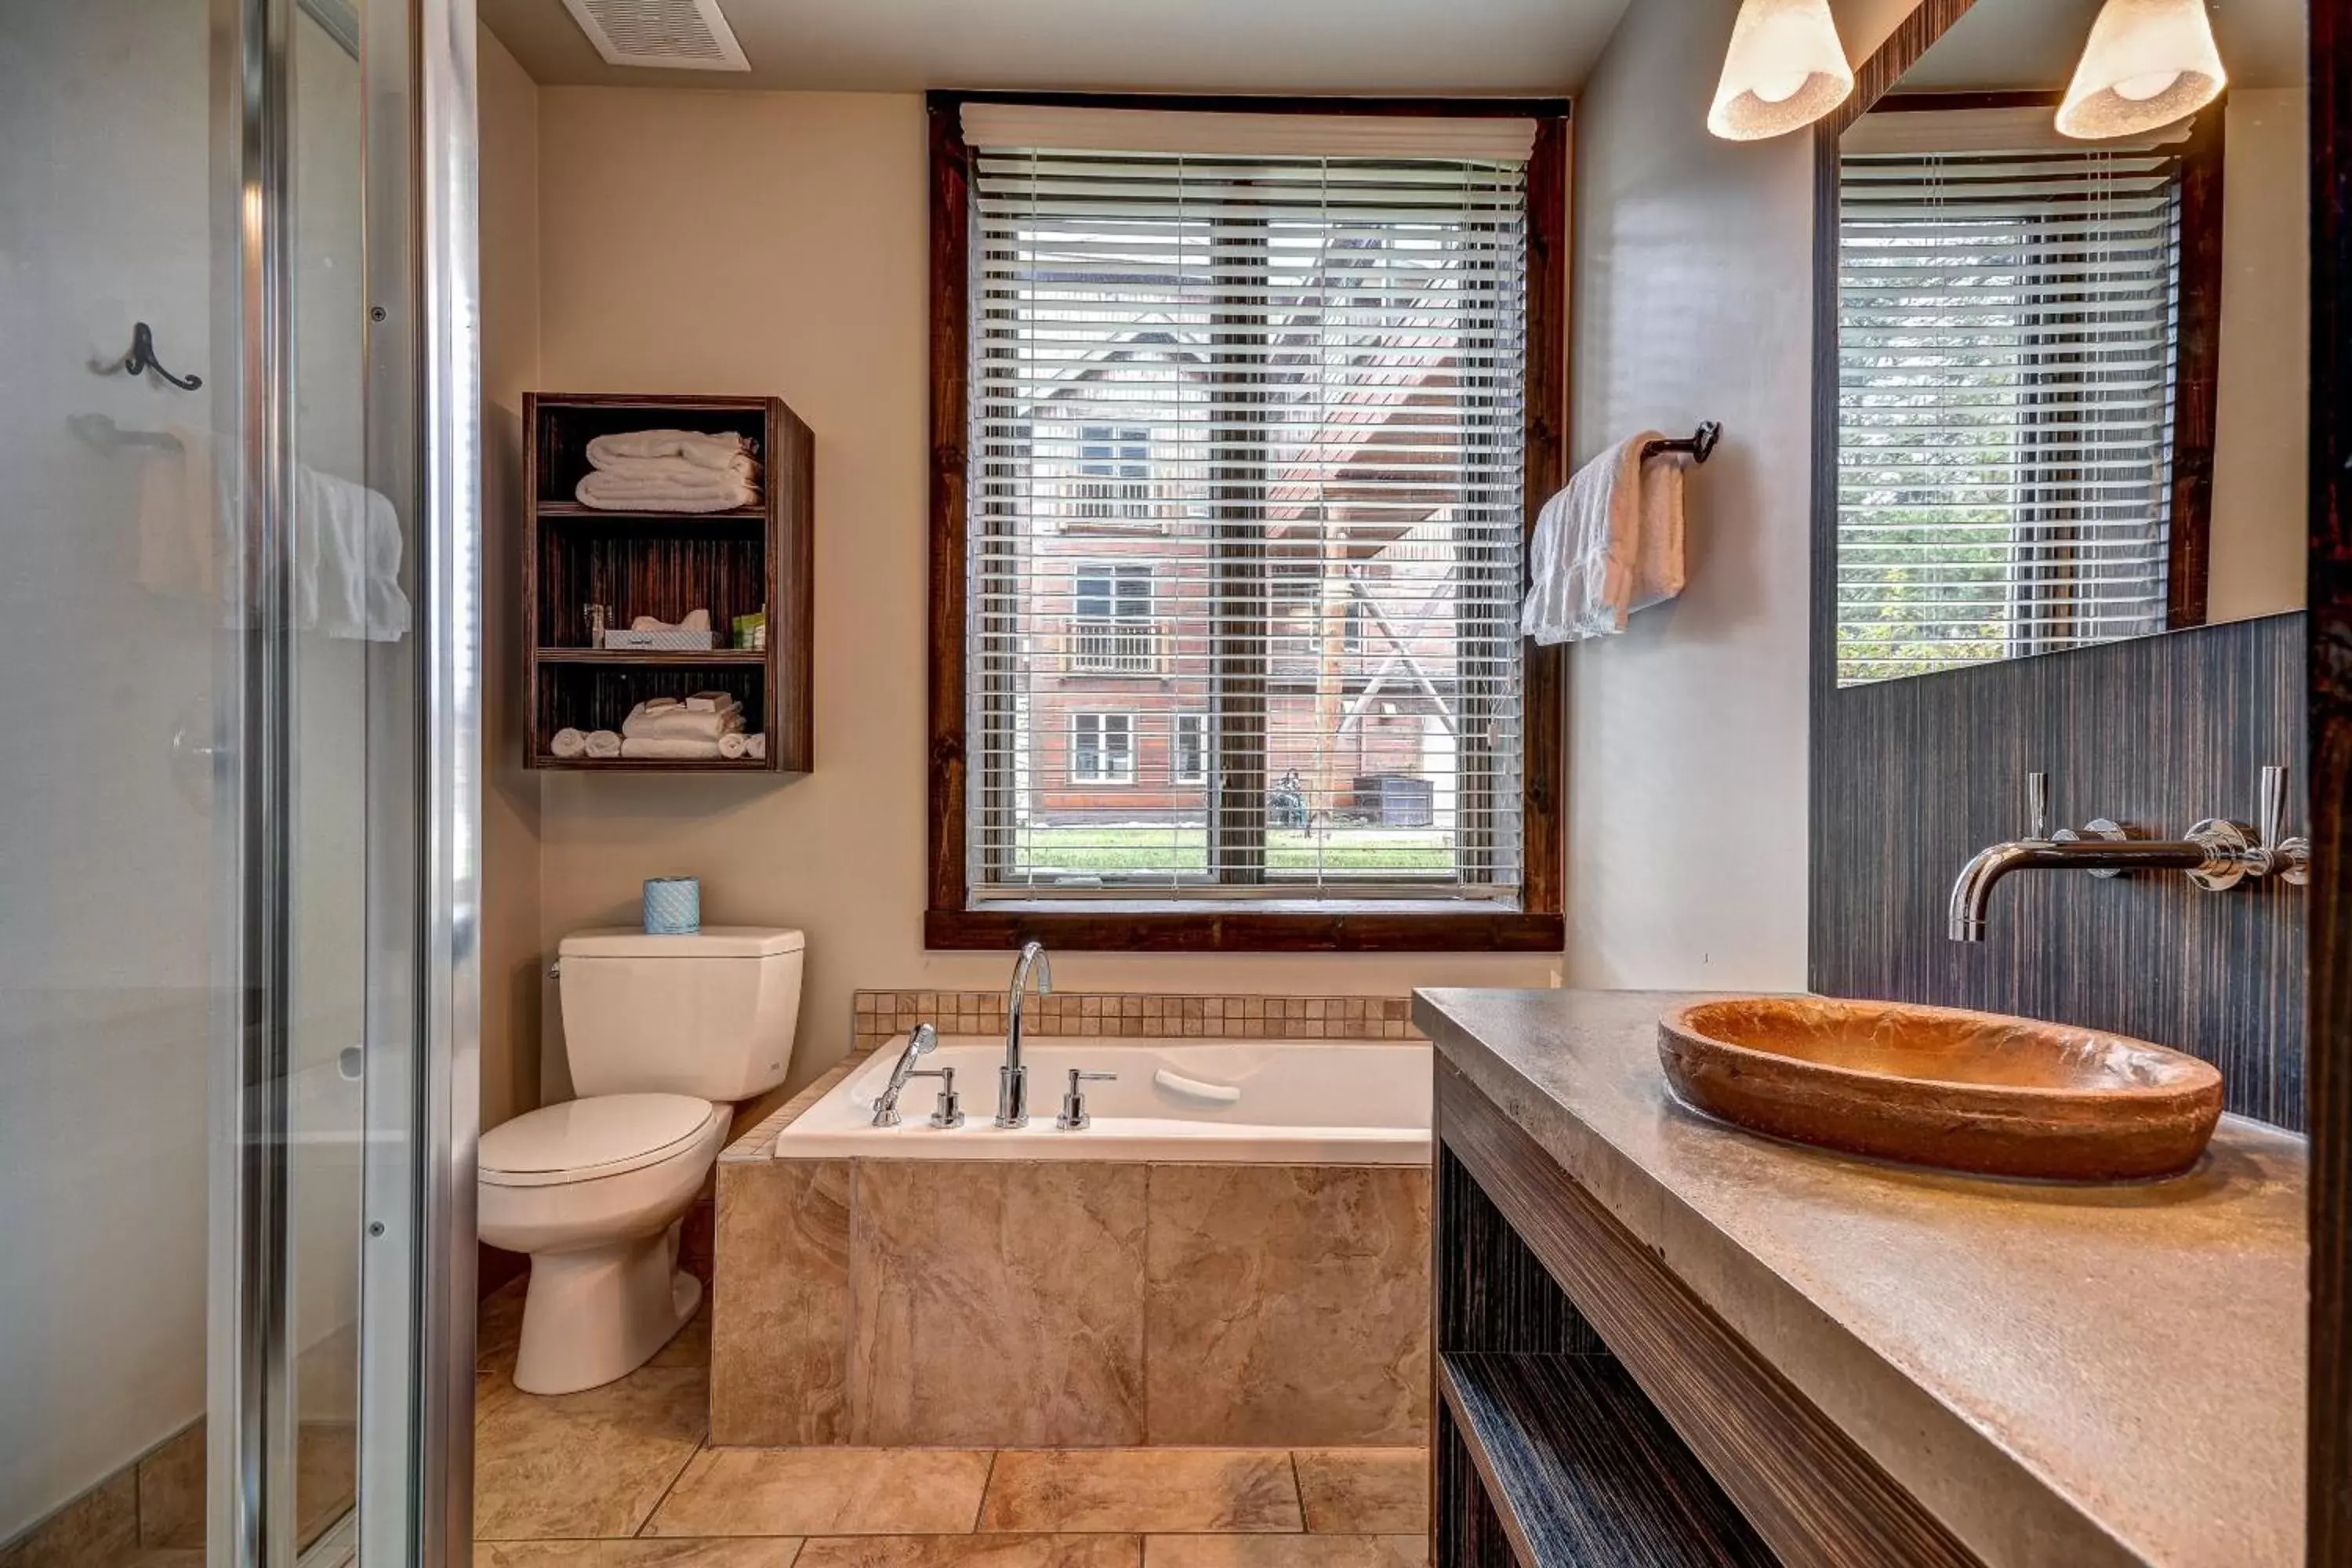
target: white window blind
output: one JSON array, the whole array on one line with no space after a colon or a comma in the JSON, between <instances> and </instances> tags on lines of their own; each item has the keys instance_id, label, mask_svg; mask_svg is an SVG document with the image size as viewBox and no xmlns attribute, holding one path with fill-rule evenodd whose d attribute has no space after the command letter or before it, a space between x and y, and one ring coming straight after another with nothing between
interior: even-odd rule
<instances>
[{"instance_id":1,"label":"white window blind","mask_svg":"<svg viewBox=\"0 0 2352 1568\"><path fill-rule=\"evenodd\" d=\"M1119 114L965 111L972 159L966 665L969 878L974 899L1517 899L1520 868L1520 596L1528 122L1430 121L1435 156L1402 150L1402 124L1351 139L1322 117L1147 115L1150 151L1119 151ZM1202 122L1201 151L1184 151L1186 120Z\"/></svg>"},{"instance_id":2,"label":"white window blind","mask_svg":"<svg viewBox=\"0 0 2352 1568\"><path fill-rule=\"evenodd\" d=\"M2135 636L2166 626L2179 266L2179 156L2155 145L1934 151L1916 124L1908 134L1848 143L1841 157L1837 679L1851 684ZM1895 119L1958 131L1943 144L1967 143L1967 110L1895 115Z\"/></svg>"}]
</instances>

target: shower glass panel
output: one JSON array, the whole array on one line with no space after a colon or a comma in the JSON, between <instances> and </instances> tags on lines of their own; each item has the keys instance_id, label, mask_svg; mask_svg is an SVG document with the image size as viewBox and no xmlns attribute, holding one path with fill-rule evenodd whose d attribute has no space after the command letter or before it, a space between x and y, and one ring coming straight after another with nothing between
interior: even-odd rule
<instances>
[{"instance_id":1,"label":"shower glass panel","mask_svg":"<svg viewBox=\"0 0 2352 1568\"><path fill-rule=\"evenodd\" d=\"M471 795L473 607L470 487L451 478L474 418L470 376L470 135L450 131L470 96L470 9L459 0L5 0L0 5L0 1563L77 1567L199 1560L221 1568L462 1563L470 1369Z\"/></svg>"}]
</instances>

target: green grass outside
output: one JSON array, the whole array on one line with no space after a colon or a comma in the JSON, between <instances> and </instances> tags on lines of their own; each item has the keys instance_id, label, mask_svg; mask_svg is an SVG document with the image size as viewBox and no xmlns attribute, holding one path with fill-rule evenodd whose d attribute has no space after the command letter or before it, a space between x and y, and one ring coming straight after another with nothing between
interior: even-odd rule
<instances>
[{"instance_id":1,"label":"green grass outside","mask_svg":"<svg viewBox=\"0 0 2352 1568\"><path fill-rule=\"evenodd\" d=\"M1150 871L1203 872L1206 868L1206 833L1202 826L1138 827L1070 826L1024 829L1016 838L1013 865L1026 869L1087 873ZM1448 834L1444 830L1339 827L1328 833L1318 858L1315 835L1297 829L1276 829L1268 835L1268 869L1285 872L1313 872L1319 865L1328 872L1398 871L1451 873L1455 868Z\"/></svg>"}]
</instances>

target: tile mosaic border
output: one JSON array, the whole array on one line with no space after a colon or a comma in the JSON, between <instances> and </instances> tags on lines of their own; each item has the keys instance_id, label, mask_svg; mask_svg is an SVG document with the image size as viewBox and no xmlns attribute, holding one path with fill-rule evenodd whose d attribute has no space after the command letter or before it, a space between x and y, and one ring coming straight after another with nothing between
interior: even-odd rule
<instances>
[{"instance_id":1,"label":"tile mosaic border","mask_svg":"<svg viewBox=\"0 0 2352 1568\"><path fill-rule=\"evenodd\" d=\"M1024 1028L1040 1037L1104 1037L1365 1040L1423 1040L1412 1022L1410 996L1289 996L1242 994L1198 994L1058 992L1035 997L1024 1008ZM1003 991L859 990L854 994L852 1051L864 1052L927 1020L947 1034L1000 1034L1007 1026Z\"/></svg>"}]
</instances>

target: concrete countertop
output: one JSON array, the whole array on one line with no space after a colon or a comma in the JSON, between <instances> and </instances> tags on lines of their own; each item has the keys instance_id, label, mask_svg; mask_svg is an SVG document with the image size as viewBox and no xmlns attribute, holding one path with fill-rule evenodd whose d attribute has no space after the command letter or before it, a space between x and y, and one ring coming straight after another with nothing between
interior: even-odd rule
<instances>
[{"instance_id":1,"label":"concrete countertop","mask_svg":"<svg viewBox=\"0 0 2352 1568\"><path fill-rule=\"evenodd\" d=\"M2152 1563L2215 1568L2299 1563L2304 1560L2307 1147L2302 1137L2226 1116L2202 1164L2187 1176L2158 1184L2082 1188L1948 1175L1882 1164L1762 1139L1704 1119L1668 1098L1657 1063L1655 1019L1698 994L1624 992L1430 990L1416 994L1414 1021L1449 1060L1672 1268L1708 1305L1986 1561L1995 1564Z\"/></svg>"}]
</instances>

